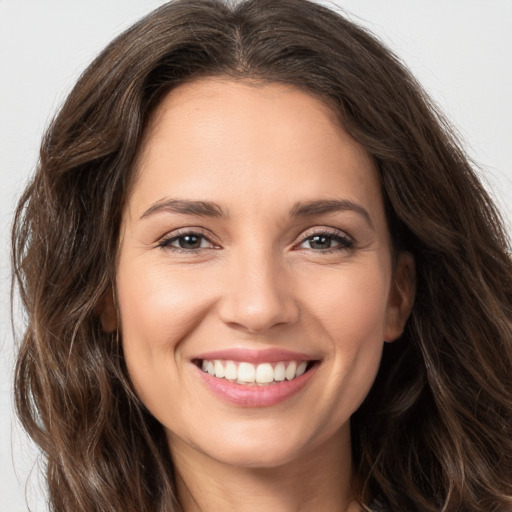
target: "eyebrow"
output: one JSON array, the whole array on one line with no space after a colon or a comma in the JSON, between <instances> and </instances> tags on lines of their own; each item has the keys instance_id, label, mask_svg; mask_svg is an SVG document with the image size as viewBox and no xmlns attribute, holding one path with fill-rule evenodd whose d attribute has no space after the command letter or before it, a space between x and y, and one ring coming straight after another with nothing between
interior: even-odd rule
<instances>
[{"instance_id":1,"label":"eyebrow","mask_svg":"<svg viewBox=\"0 0 512 512\"><path fill-rule=\"evenodd\" d=\"M353 211L363 216L369 225L374 228L373 222L369 213L364 207L352 201L343 199L337 199L333 200L317 200L306 202L298 202L290 209L290 216L295 217L311 216L325 214L335 213L345 211Z\"/></svg>"},{"instance_id":2,"label":"eyebrow","mask_svg":"<svg viewBox=\"0 0 512 512\"><path fill-rule=\"evenodd\" d=\"M227 212L222 207L215 203L207 201L197 201L173 199L167 199L156 202L151 206L141 215L140 220L151 216L157 213L166 212L207 217L228 217Z\"/></svg>"},{"instance_id":3,"label":"eyebrow","mask_svg":"<svg viewBox=\"0 0 512 512\"><path fill-rule=\"evenodd\" d=\"M208 201L181 200L179 199L165 199L157 202L151 206L141 215L140 219L147 218L157 213L166 212L206 217L228 217L228 212L216 203ZM352 201L343 199L336 199L334 200L316 200L305 202L298 202L293 205L289 212L290 217L302 217L334 213L345 211L353 211L363 216L369 225L373 228L373 222L367 210L360 205Z\"/></svg>"}]
</instances>

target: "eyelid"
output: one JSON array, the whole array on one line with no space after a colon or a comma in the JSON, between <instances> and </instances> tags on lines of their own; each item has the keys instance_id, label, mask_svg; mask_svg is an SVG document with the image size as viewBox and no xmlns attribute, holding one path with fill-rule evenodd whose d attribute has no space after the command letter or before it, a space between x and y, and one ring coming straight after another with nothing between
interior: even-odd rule
<instances>
[{"instance_id":1,"label":"eyelid","mask_svg":"<svg viewBox=\"0 0 512 512\"><path fill-rule=\"evenodd\" d=\"M315 226L302 232L298 238L301 242L315 235L319 235L338 236L349 239L352 241L354 241L353 237L343 230L338 228L327 226Z\"/></svg>"},{"instance_id":2,"label":"eyelid","mask_svg":"<svg viewBox=\"0 0 512 512\"><path fill-rule=\"evenodd\" d=\"M155 244L157 248L171 248L177 251L192 252L196 252L200 249L186 249L174 247L169 244L174 240L187 235L195 235L203 238L211 244L211 247L205 248L199 248L203 250L219 248L219 244L214 241L211 233L206 229L198 227L184 227L172 231L159 238Z\"/></svg>"},{"instance_id":3,"label":"eyelid","mask_svg":"<svg viewBox=\"0 0 512 512\"><path fill-rule=\"evenodd\" d=\"M355 242L354 238L347 233L347 232L337 228L322 226L317 226L309 229L301 233L298 242L294 244L294 249L301 250L310 250L314 252L319 252L327 253L325 252L347 249L354 247ZM317 235L337 238L345 243L339 247L335 247L331 249L319 250L301 248L300 245Z\"/></svg>"},{"instance_id":4,"label":"eyelid","mask_svg":"<svg viewBox=\"0 0 512 512\"><path fill-rule=\"evenodd\" d=\"M219 249L221 244L216 243L215 238L211 232L203 228L190 226L179 228L168 233L158 239L154 245L158 248L170 248L177 251L188 252L197 252L200 250ZM320 235L339 239L338 241L342 246L331 249L326 249L322 251L319 250L309 249L315 252L327 252L331 250L349 249L353 246L355 242L352 236L338 228L322 226L316 226L303 231L293 245L293 249L301 250L300 245L312 237ZM171 242L187 235L195 235L203 238L212 246L194 249L186 249L170 246Z\"/></svg>"}]
</instances>

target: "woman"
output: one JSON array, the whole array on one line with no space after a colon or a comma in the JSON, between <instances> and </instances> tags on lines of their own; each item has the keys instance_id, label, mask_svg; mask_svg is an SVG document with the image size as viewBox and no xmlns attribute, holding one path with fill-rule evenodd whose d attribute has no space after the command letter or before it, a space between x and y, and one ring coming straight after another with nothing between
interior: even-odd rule
<instances>
[{"instance_id":1,"label":"woman","mask_svg":"<svg viewBox=\"0 0 512 512\"><path fill-rule=\"evenodd\" d=\"M29 321L17 364L16 399L22 424L46 454L51 507L57 511L333 510L446 511L512 510L512 325L512 266L499 216L449 129L399 62L367 33L327 9L303 0L251 0L231 7L217 0L173 1L154 12L113 41L81 77L43 141L39 170L20 201L13 233L15 271Z\"/></svg>"}]
</instances>

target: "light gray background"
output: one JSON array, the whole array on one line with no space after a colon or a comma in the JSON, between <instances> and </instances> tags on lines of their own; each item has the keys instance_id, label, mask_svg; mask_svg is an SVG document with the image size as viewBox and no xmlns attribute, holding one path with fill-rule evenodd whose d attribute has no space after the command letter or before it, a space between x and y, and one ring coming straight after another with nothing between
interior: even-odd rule
<instances>
[{"instance_id":1,"label":"light gray background","mask_svg":"<svg viewBox=\"0 0 512 512\"><path fill-rule=\"evenodd\" d=\"M0 0L0 364L0 512L14 512L47 510L37 464L37 452L18 427L12 411L11 386L14 346L9 317L9 230L14 204L37 160L38 145L44 128L80 73L95 55L117 34L141 16L165 2L158 0ZM339 0L333 3L343 7L357 21L368 27L400 55L449 117L465 141L470 155L481 165L484 180L500 205L509 225L512 221L512 0Z\"/></svg>"}]
</instances>

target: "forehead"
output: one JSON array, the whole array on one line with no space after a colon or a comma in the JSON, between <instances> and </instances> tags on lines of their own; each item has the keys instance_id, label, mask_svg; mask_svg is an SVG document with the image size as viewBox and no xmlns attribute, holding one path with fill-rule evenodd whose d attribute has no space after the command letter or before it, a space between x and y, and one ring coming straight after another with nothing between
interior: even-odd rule
<instances>
[{"instance_id":1,"label":"forehead","mask_svg":"<svg viewBox=\"0 0 512 512\"><path fill-rule=\"evenodd\" d=\"M138 163L137 175L132 192L132 204L137 210L167 194L193 199L206 199L228 203L234 199L233 192L244 197L247 203L262 204L273 194L281 195L282 200L308 200L312 198L329 198L333 195L340 194L351 200L381 203L379 179L371 157L344 129L333 110L317 98L295 87L278 83L267 84L211 78L181 85L170 92L155 111L149 124Z\"/></svg>"}]
</instances>

